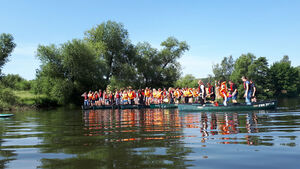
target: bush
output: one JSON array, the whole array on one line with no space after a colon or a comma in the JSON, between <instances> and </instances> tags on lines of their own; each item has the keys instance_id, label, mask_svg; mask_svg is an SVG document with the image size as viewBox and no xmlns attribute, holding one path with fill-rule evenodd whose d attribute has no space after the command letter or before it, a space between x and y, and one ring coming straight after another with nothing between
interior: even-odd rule
<instances>
[{"instance_id":1,"label":"bush","mask_svg":"<svg viewBox=\"0 0 300 169\"><path fill-rule=\"evenodd\" d=\"M31 82L24 79L18 75L10 74L7 75L2 77L1 79L1 83L4 87L13 89L18 90L30 90L31 88Z\"/></svg>"},{"instance_id":2,"label":"bush","mask_svg":"<svg viewBox=\"0 0 300 169\"><path fill-rule=\"evenodd\" d=\"M36 99L35 97L34 103L35 101L34 105L38 108L45 108L54 107L58 106L58 102L55 100L45 97L37 97Z\"/></svg>"},{"instance_id":3,"label":"bush","mask_svg":"<svg viewBox=\"0 0 300 169\"><path fill-rule=\"evenodd\" d=\"M17 105L18 104L17 97L12 91L12 90L8 88L4 88L3 86L0 86L0 109L4 109L9 108L9 109L15 105Z\"/></svg>"}]
</instances>

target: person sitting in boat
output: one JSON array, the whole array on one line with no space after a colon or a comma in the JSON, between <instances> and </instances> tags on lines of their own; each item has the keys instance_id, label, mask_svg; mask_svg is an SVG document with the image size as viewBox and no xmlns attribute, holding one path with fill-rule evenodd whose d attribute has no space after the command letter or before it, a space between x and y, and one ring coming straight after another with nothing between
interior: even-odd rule
<instances>
[{"instance_id":1,"label":"person sitting in boat","mask_svg":"<svg viewBox=\"0 0 300 169\"><path fill-rule=\"evenodd\" d=\"M250 81L250 86L252 93L251 98L251 102L257 102L256 95L256 90L257 92L255 84L251 79Z\"/></svg>"},{"instance_id":2,"label":"person sitting in boat","mask_svg":"<svg viewBox=\"0 0 300 169\"><path fill-rule=\"evenodd\" d=\"M198 85L198 88L200 92L199 96L200 96L199 98L200 104L204 105L203 104L205 103L206 99L205 100L206 94L206 90L203 82L201 81L203 80L199 80L198 83L199 87Z\"/></svg>"},{"instance_id":3,"label":"person sitting in boat","mask_svg":"<svg viewBox=\"0 0 300 169\"><path fill-rule=\"evenodd\" d=\"M244 87L245 91L244 95L245 101L247 105L251 105L251 99L252 93L249 80L248 79L246 76L242 76L242 78L241 78L244 83Z\"/></svg>"},{"instance_id":4,"label":"person sitting in boat","mask_svg":"<svg viewBox=\"0 0 300 169\"><path fill-rule=\"evenodd\" d=\"M213 103L215 102L215 97L216 97L215 93L215 89L214 86L209 83L207 83L208 91L207 97L210 98L210 102Z\"/></svg>"},{"instance_id":5,"label":"person sitting in boat","mask_svg":"<svg viewBox=\"0 0 300 169\"><path fill-rule=\"evenodd\" d=\"M228 90L227 91L227 86L226 81L225 81L221 83L220 92L219 92L221 97L222 97L224 101L223 100L223 105L226 106L227 106L227 102L228 102L230 96Z\"/></svg>"},{"instance_id":6,"label":"person sitting in boat","mask_svg":"<svg viewBox=\"0 0 300 169\"><path fill-rule=\"evenodd\" d=\"M229 79L230 91L230 92L232 96L231 98L233 103L237 103L238 90L237 85L230 80Z\"/></svg>"}]
</instances>

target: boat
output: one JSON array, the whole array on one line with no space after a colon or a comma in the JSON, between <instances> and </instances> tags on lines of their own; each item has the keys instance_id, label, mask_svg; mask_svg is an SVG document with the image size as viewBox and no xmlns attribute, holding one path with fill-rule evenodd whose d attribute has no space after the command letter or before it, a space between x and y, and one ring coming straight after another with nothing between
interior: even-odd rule
<instances>
[{"instance_id":1,"label":"boat","mask_svg":"<svg viewBox=\"0 0 300 169\"><path fill-rule=\"evenodd\" d=\"M153 109L157 108L158 109L169 109L178 108L178 105L176 104L150 104L150 108Z\"/></svg>"},{"instance_id":2,"label":"boat","mask_svg":"<svg viewBox=\"0 0 300 169\"><path fill-rule=\"evenodd\" d=\"M4 118L14 116L14 114L0 114L0 118Z\"/></svg>"},{"instance_id":3,"label":"boat","mask_svg":"<svg viewBox=\"0 0 300 169\"><path fill-rule=\"evenodd\" d=\"M250 105L248 105L244 103L229 104L226 106L222 105L216 106L213 104L207 104L203 105L199 104L179 104L178 107L179 111L217 111L215 112L224 111L242 111L259 110L263 110L276 109L277 105L277 101L266 101L262 102L259 102L253 103Z\"/></svg>"}]
</instances>

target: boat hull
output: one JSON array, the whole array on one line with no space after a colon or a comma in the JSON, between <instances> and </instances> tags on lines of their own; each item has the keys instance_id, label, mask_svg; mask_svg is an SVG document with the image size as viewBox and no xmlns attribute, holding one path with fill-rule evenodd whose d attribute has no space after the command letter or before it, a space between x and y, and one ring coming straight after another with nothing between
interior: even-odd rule
<instances>
[{"instance_id":1,"label":"boat hull","mask_svg":"<svg viewBox=\"0 0 300 169\"><path fill-rule=\"evenodd\" d=\"M169 109L178 108L178 105L176 104L150 104L150 108L153 109L157 108L158 109Z\"/></svg>"},{"instance_id":2,"label":"boat hull","mask_svg":"<svg viewBox=\"0 0 300 169\"><path fill-rule=\"evenodd\" d=\"M277 105L277 101L270 101L266 102L262 102L254 103L252 105L240 104L239 104L224 106L205 105L205 106L198 104L179 104L178 107L179 111L217 111L215 112L224 111L240 111L259 110L263 110L276 109Z\"/></svg>"},{"instance_id":3,"label":"boat hull","mask_svg":"<svg viewBox=\"0 0 300 169\"><path fill-rule=\"evenodd\" d=\"M0 118L4 118L14 116L14 114L0 114Z\"/></svg>"}]
</instances>

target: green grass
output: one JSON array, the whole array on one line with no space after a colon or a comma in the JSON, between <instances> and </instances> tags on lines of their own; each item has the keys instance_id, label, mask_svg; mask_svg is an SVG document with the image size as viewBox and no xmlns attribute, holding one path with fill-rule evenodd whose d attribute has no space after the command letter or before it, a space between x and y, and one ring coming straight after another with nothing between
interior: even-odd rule
<instances>
[{"instance_id":1,"label":"green grass","mask_svg":"<svg viewBox=\"0 0 300 169\"><path fill-rule=\"evenodd\" d=\"M35 104L35 100L38 98L43 98L47 96L45 95L39 95L32 93L34 92L28 91L24 91L14 90L13 92L18 98L19 104L24 105L33 105Z\"/></svg>"}]
</instances>

